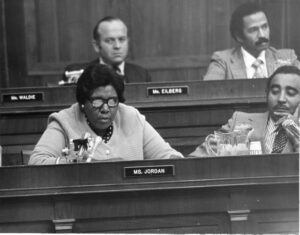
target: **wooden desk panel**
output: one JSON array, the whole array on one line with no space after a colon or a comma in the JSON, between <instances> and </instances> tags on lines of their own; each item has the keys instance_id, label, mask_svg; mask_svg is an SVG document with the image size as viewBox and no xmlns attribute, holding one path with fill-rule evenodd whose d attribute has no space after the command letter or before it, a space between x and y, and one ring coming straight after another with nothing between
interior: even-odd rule
<instances>
[{"instance_id":1,"label":"wooden desk panel","mask_svg":"<svg viewBox=\"0 0 300 235\"><path fill-rule=\"evenodd\" d=\"M170 144L184 154L190 153L198 144L202 142L205 136L225 123L235 110L254 112L264 111L266 106L265 101L265 80L236 80L232 81L205 81L176 82L168 83L164 82L158 83L140 83L126 85L125 95L127 104L135 106L145 115L147 119ZM30 102L8 103L2 102L0 109L0 143L3 147L4 157L3 163L6 165L17 164L21 164L20 153L21 149L32 149L45 129L48 115L52 112L60 110L69 106L75 102L75 86L67 86L65 87L18 88L4 89L0 89L0 93L2 96L6 94L29 93L42 92L44 97L44 101ZM180 87L184 86L188 87L188 94L183 95L155 96L148 96L147 89L156 87L171 87Z\"/></svg>"},{"instance_id":2,"label":"wooden desk panel","mask_svg":"<svg viewBox=\"0 0 300 235\"><path fill-rule=\"evenodd\" d=\"M169 107L192 106L222 104L230 104L234 103L241 104L256 102L260 103L265 101L265 93L266 79L260 79L254 80L248 79L239 79L228 81L190 81L170 82L136 83L125 84L125 93L126 103L130 104L137 108L158 108ZM55 111L67 107L76 101L75 96L76 90L76 86L60 86L56 87L33 87L0 89L1 99L1 114L32 112ZM44 101L22 102L3 102L2 95L11 94L35 93L36 92L43 93ZM160 95L152 96L147 93L147 88L158 88L181 87L188 86L188 94L178 95Z\"/></svg>"},{"instance_id":3,"label":"wooden desk panel","mask_svg":"<svg viewBox=\"0 0 300 235\"><path fill-rule=\"evenodd\" d=\"M297 153L287 155L276 155L180 159L168 160L95 163L66 165L1 167L0 172L0 232L81 232L117 232L204 233L298 233L299 221L298 211L299 207L299 167L299 162ZM175 168L175 176L158 176L134 178L127 178L123 176L124 167L158 166L171 165Z\"/></svg>"}]
</instances>

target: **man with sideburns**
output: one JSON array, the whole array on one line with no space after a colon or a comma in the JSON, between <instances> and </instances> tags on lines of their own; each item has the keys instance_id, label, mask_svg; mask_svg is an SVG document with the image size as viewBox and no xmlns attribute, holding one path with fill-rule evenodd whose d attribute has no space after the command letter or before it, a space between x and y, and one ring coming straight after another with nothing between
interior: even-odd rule
<instances>
[{"instance_id":1,"label":"man with sideburns","mask_svg":"<svg viewBox=\"0 0 300 235\"><path fill-rule=\"evenodd\" d=\"M294 66L283 66L279 68L268 78L266 90L268 110L263 113L257 113L235 112L225 125L222 126L219 131L225 133L235 132L239 123L253 127L249 138L249 142L258 141L261 143L262 153L266 154L275 153L286 153L299 152L299 135L300 129L299 125L300 105L300 70ZM193 157L210 156L211 154L208 150L207 143L203 143L197 147L195 151L189 155Z\"/></svg>"},{"instance_id":2,"label":"man with sideburns","mask_svg":"<svg viewBox=\"0 0 300 235\"><path fill-rule=\"evenodd\" d=\"M214 52L207 70L204 80L216 80L239 79L246 79L267 78L279 67L285 65L294 65L300 68L300 64L293 49L276 49L270 46L270 29L267 17L262 8L255 4L251 3L245 3L237 8L232 14L230 24L230 31L232 38L239 44L235 48Z\"/></svg>"}]
</instances>

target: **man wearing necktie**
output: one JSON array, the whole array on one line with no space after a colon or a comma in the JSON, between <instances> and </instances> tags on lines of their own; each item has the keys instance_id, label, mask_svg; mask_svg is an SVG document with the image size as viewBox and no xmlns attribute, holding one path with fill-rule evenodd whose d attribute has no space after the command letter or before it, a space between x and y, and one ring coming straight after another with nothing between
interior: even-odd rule
<instances>
[{"instance_id":1,"label":"man wearing necktie","mask_svg":"<svg viewBox=\"0 0 300 235\"><path fill-rule=\"evenodd\" d=\"M270 153L280 153L285 151L288 152L299 152L299 135L300 95L300 70L290 66L280 67L269 79L267 86L267 100L269 112L269 118L264 139L265 152Z\"/></svg>"},{"instance_id":2,"label":"man wearing necktie","mask_svg":"<svg viewBox=\"0 0 300 235\"><path fill-rule=\"evenodd\" d=\"M233 12L230 23L230 33L234 40L238 43L237 47L220 51L214 52L207 70L204 80L215 80L240 79L267 78L279 67L285 65L294 65L300 68L300 63L293 49L276 49L269 45L270 39L270 29L267 17L264 11L259 6L252 3L247 3L240 6Z\"/></svg>"},{"instance_id":3,"label":"man wearing necktie","mask_svg":"<svg viewBox=\"0 0 300 235\"><path fill-rule=\"evenodd\" d=\"M125 83L136 82L151 82L151 77L148 71L140 66L125 61L128 54L129 40L127 27L124 22L120 19L112 16L107 16L98 21L94 28L93 33L93 38L92 42L94 50L98 55L98 58L88 63L74 64L68 65L65 70L64 75L64 81L76 81L86 67L91 64L104 64L110 67L123 77ZM69 74L77 76L77 79L73 79L67 76Z\"/></svg>"},{"instance_id":4,"label":"man wearing necktie","mask_svg":"<svg viewBox=\"0 0 300 235\"><path fill-rule=\"evenodd\" d=\"M261 113L257 113L235 112L232 117L228 120L227 124L223 125L220 130L222 132L231 132L235 131L237 126L242 123L252 127L253 129L249 137L249 141L259 141L262 147L262 151L264 154L277 153L286 153L299 152L299 142L300 128L299 124L300 112L300 70L294 66L283 66L279 68L268 78L267 83L266 92L268 108L267 112ZM189 155L193 157L198 157L210 155L207 150L205 143L203 143L197 147L195 151Z\"/></svg>"},{"instance_id":5,"label":"man wearing necktie","mask_svg":"<svg viewBox=\"0 0 300 235\"><path fill-rule=\"evenodd\" d=\"M261 59L257 59L253 62L252 66L254 69L254 73L252 77L253 78L265 78L267 77L263 68L264 63Z\"/></svg>"}]
</instances>

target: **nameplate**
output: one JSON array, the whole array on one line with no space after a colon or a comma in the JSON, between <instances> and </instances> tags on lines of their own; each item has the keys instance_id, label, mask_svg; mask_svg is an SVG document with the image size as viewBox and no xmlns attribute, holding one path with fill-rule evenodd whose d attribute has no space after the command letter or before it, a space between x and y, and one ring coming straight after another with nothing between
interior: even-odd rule
<instances>
[{"instance_id":1,"label":"nameplate","mask_svg":"<svg viewBox=\"0 0 300 235\"><path fill-rule=\"evenodd\" d=\"M148 177L167 176L174 176L175 174L175 172L174 165L165 165L161 166L150 166L130 167L125 167L124 170L124 176L125 178L130 177Z\"/></svg>"},{"instance_id":2,"label":"nameplate","mask_svg":"<svg viewBox=\"0 0 300 235\"><path fill-rule=\"evenodd\" d=\"M175 95L187 95L188 93L188 86L172 86L168 87L148 87L147 90L147 95L150 96L159 96L164 95L162 96Z\"/></svg>"},{"instance_id":3,"label":"nameplate","mask_svg":"<svg viewBox=\"0 0 300 235\"><path fill-rule=\"evenodd\" d=\"M2 102L8 103L23 102L30 102L43 101L44 99L43 94L42 92L38 92L36 93L26 93L8 94L3 94L2 97Z\"/></svg>"}]
</instances>

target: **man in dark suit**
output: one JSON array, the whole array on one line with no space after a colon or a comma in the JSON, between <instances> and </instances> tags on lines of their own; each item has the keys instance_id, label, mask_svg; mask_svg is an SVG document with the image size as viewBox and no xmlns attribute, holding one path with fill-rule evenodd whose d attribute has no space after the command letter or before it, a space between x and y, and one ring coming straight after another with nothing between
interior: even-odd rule
<instances>
[{"instance_id":1,"label":"man in dark suit","mask_svg":"<svg viewBox=\"0 0 300 235\"><path fill-rule=\"evenodd\" d=\"M285 65L294 65L300 68L300 63L293 49L275 49L269 45L270 37L270 29L266 15L260 7L252 3L247 3L238 7L232 14L230 25L230 31L233 38L240 45L235 48L214 52L207 70L204 80L223 80L230 79L253 78L264 78L268 77L279 67Z\"/></svg>"},{"instance_id":2,"label":"man in dark suit","mask_svg":"<svg viewBox=\"0 0 300 235\"><path fill-rule=\"evenodd\" d=\"M128 53L129 40L128 36L128 32L127 28L125 24L121 19L109 16L108 16L98 21L94 28L93 33L93 47L95 51L99 56L97 59L88 63L76 64L72 64L67 66L64 73L64 81L72 82L76 82L78 78L86 67L90 64L100 63L101 64L105 64L110 67L114 69L118 74L123 76L125 83L140 82L150 82L151 78L149 72L145 69L137 65L130 63L124 61Z\"/></svg>"},{"instance_id":3,"label":"man in dark suit","mask_svg":"<svg viewBox=\"0 0 300 235\"><path fill-rule=\"evenodd\" d=\"M228 120L227 124L223 125L219 131L223 133L232 133L240 130L241 124L246 127L252 127L251 134L250 131L248 137L250 141L255 142L259 141L261 143L262 153L268 154L273 153L286 153L299 152L299 139L300 129L299 125L300 107L300 70L294 66L282 66L273 73L267 81L267 90L266 88L268 108L267 112L261 113L255 113L235 112L232 117ZM216 150L212 151L208 146L214 146L215 144L211 145L207 142L198 146L195 151L190 154L190 156L197 157L211 155L215 155Z\"/></svg>"}]
</instances>

